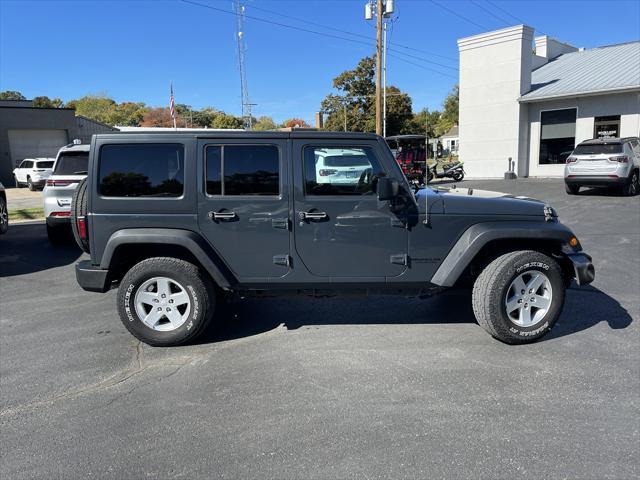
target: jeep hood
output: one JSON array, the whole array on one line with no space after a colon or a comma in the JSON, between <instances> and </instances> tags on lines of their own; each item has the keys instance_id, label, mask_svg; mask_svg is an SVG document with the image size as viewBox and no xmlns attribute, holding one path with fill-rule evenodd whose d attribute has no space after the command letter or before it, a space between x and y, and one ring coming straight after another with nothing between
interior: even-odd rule
<instances>
[{"instance_id":1,"label":"jeep hood","mask_svg":"<svg viewBox=\"0 0 640 480\"><path fill-rule=\"evenodd\" d=\"M423 203L426 192L430 202L442 202L442 211L446 214L481 215L509 215L544 216L544 202L531 198L504 193L470 188L458 188L436 187L427 191L423 189L417 193L418 203Z\"/></svg>"}]
</instances>

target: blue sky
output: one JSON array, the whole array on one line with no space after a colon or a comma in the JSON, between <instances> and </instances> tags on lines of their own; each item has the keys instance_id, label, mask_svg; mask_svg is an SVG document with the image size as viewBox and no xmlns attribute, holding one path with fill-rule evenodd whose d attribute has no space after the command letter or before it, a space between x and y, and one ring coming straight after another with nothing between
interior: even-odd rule
<instances>
[{"instance_id":1,"label":"blue sky","mask_svg":"<svg viewBox=\"0 0 640 480\"><path fill-rule=\"evenodd\" d=\"M28 97L43 95L68 100L88 94L106 94L118 101L142 101L155 106L167 106L170 80L174 83L176 101L197 107L210 106L235 114L241 113L234 16L175 0L133 1L62 0L58 1L0 0L0 90L18 90ZM415 112L424 107L439 108L445 95L457 81L457 38L524 22L536 29L536 34L545 33L579 47L589 48L640 39L640 1L482 0L395 0L396 12L389 46L396 50L388 60L388 82L412 95ZM256 116L269 115L278 121L295 116L311 122L322 99L332 91L331 80L343 70L352 68L363 56L374 53L374 23L364 21L364 0L245 0L246 15L349 39L357 42L295 30L247 18L245 31L248 87ZM231 12L232 0L189 0ZM301 18L320 27L282 16ZM354 35L331 30L326 27L343 30ZM421 51L405 50L404 45Z\"/></svg>"}]
</instances>

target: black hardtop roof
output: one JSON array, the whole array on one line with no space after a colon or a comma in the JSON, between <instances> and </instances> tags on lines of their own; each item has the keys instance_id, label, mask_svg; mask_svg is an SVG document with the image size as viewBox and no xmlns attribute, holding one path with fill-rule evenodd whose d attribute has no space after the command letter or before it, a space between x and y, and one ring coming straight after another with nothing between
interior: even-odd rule
<instances>
[{"instance_id":1,"label":"black hardtop roof","mask_svg":"<svg viewBox=\"0 0 640 480\"><path fill-rule=\"evenodd\" d=\"M289 132L273 131L244 131L232 130L226 131L216 130L208 131L204 129L199 129L192 132L186 131L169 132L165 131L115 132L111 133L95 134L96 137L102 139L121 139L124 137L145 137L188 138L256 138L291 139L301 138L324 139L369 139L367 140L382 138L373 133L349 132L305 131L293 131Z\"/></svg>"},{"instance_id":2,"label":"black hardtop roof","mask_svg":"<svg viewBox=\"0 0 640 480\"><path fill-rule=\"evenodd\" d=\"M590 145L611 144L619 144L633 139L637 139L637 137L623 137L621 138L602 138L586 140L580 143L580 145Z\"/></svg>"}]
</instances>

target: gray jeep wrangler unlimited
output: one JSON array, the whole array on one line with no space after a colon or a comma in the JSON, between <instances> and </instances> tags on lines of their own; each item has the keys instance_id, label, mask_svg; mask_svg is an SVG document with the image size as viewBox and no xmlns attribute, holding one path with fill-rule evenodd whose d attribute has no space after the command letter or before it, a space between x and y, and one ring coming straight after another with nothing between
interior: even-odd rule
<instances>
[{"instance_id":1,"label":"gray jeep wrangler unlimited","mask_svg":"<svg viewBox=\"0 0 640 480\"><path fill-rule=\"evenodd\" d=\"M571 231L558 222L554 209L536 200L470 189L412 189L383 139L371 134L311 132L193 132L185 133L134 133L97 135L92 138L87 179L78 186L72 202L72 224L76 241L91 257L76 264L77 281L86 291L105 292L117 286L117 308L123 324L136 338L150 345L175 346L195 338L213 318L217 303L228 294L264 296L290 294L325 296L359 293L426 296L450 288L473 286L472 299L476 320L492 336L511 345L537 340L552 328L562 311L566 287L574 277L581 286L594 280L594 267Z\"/></svg>"}]
</instances>

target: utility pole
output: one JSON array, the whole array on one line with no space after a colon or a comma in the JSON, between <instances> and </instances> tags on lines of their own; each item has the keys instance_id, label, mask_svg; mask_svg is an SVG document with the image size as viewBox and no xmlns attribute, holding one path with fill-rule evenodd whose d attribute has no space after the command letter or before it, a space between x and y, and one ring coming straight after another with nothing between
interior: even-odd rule
<instances>
[{"instance_id":1,"label":"utility pole","mask_svg":"<svg viewBox=\"0 0 640 480\"><path fill-rule=\"evenodd\" d=\"M381 73L382 47L383 0L377 0L376 35L376 82L375 115L376 135L382 135L382 124Z\"/></svg>"},{"instance_id":2,"label":"utility pole","mask_svg":"<svg viewBox=\"0 0 640 480\"><path fill-rule=\"evenodd\" d=\"M240 0L234 0L234 8L236 15L236 26L237 44L239 67L241 90L242 114L244 126L247 130L252 130L252 117L251 106L255 104L250 103L247 85L245 65L244 23L244 17L245 7L241 4Z\"/></svg>"},{"instance_id":3,"label":"utility pole","mask_svg":"<svg viewBox=\"0 0 640 480\"><path fill-rule=\"evenodd\" d=\"M370 20L376 15L376 60L375 73L376 79L375 102L375 116L376 134L386 136L386 66L387 20L393 13L394 9L394 0L370 0L365 5L365 19ZM384 70L384 86L381 79Z\"/></svg>"}]
</instances>

